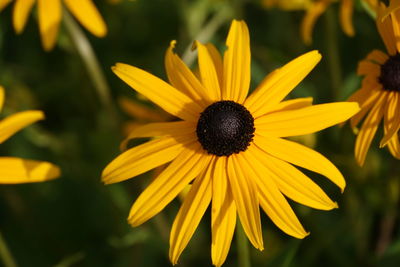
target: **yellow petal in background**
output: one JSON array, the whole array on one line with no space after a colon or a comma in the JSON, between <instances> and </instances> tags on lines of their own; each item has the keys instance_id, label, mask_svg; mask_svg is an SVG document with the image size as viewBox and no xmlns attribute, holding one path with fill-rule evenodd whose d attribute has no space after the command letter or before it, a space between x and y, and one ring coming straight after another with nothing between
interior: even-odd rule
<instances>
[{"instance_id":1,"label":"yellow petal in background","mask_svg":"<svg viewBox=\"0 0 400 267\"><path fill-rule=\"evenodd\" d=\"M69 10L84 27L94 35L98 37L104 37L107 33L107 28L105 23L101 15L94 4L92 0L64 0L65 4Z\"/></svg>"},{"instance_id":2,"label":"yellow petal in background","mask_svg":"<svg viewBox=\"0 0 400 267\"><path fill-rule=\"evenodd\" d=\"M4 87L3 88L0 84L0 111L1 113L4 103L5 92Z\"/></svg>"},{"instance_id":3,"label":"yellow petal in background","mask_svg":"<svg viewBox=\"0 0 400 267\"><path fill-rule=\"evenodd\" d=\"M56 178L60 176L60 169L56 166L48 162L37 161L11 157L0 157L0 184L15 184L26 183L41 182L51 180Z\"/></svg>"},{"instance_id":4,"label":"yellow petal in background","mask_svg":"<svg viewBox=\"0 0 400 267\"><path fill-rule=\"evenodd\" d=\"M395 135L397 135L397 133L400 127L400 95L398 92L394 92L392 91L389 95L387 101L384 116L384 121L385 127L387 130L385 133L383 138L380 143L380 147L384 147L391 138Z\"/></svg>"},{"instance_id":5,"label":"yellow petal in background","mask_svg":"<svg viewBox=\"0 0 400 267\"><path fill-rule=\"evenodd\" d=\"M17 34L20 34L23 30L25 26L31 10L36 0L16 0L14 5L13 14L13 22L14 28Z\"/></svg>"},{"instance_id":6,"label":"yellow petal in background","mask_svg":"<svg viewBox=\"0 0 400 267\"><path fill-rule=\"evenodd\" d=\"M221 266L224 262L228 254L236 225L236 207L228 181L227 172L227 157L218 157L216 161L212 186L212 198L211 221L212 240L211 247L212 262L217 267Z\"/></svg>"},{"instance_id":7,"label":"yellow petal in background","mask_svg":"<svg viewBox=\"0 0 400 267\"><path fill-rule=\"evenodd\" d=\"M227 167L228 171L228 178L232 193L243 229L248 238L255 248L262 250L264 249L263 242L260 218L259 204L257 188L253 178L246 173L246 169L242 167L244 159L242 158L243 154L233 154L228 159L228 163Z\"/></svg>"},{"instance_id":8,"label":"yellow petal in background","mask_svg":"<svg viewBox=\"0 0 400 267\"><path fill-rule=\"evenodd\" d=\"M187 149L183 150L167 168L144 190L132 206L128 220L132 226L137 226L143 223L158 213L167 205L195 178L207 167L211 160L212 156L205 154L198 143L194 143L193 145L187 146Z\"/></svg>"},{"instance_id":9,"label":"yellow petal in background","mask_svg":"<svg viewBox=\"0 0 400 267\"><path fill-rule=\"evenodd\" d=\"M329 160L319 153L309 148L294 142L280 138L269 137L256 135L254 138L254 143L265 152L277 158L309 170L320 174L326 177L339 187L343 191L345 187L346 183L343 176L340 172Z\"/></svg>"},{"instance_id":10,"label":"yellow petal in background","mask_svg":"<svg viewBox=\"0 0 400 267\"><path fill-rule=\"evenodd\" d=\"M325 11L331 2L333 0L322 0L320 1L316 1L314 2L309 6L301 24L301 35L303 40L305 44L310 45L312 42L312 34L314 27L315 24L317 20Z\"/></svg>"},{"instance_id":11,"label":"yellow petal in background","mask_svg":"<svg viewBox=\"0 0 400 267\"><path fill-rule=\"evenodd\" d=\"M261 116L275 109L275 106L280 102L302 81L321 59L321 56L318 51L312 51L298 57L280 68L274 71L266 77L256 89L246 100L244 104L249 111L250 111L254 118Z\"/></svg>"},{"instance_id":12,"label":"yellow petal in background","mask_svg":"<svg viewBox=\"0 0 400 267\"><path fill-rule=\"evenodd\" d=\"M10 3L14 0L0 0L0 12Z\"/></svg>"},{"instance_id":13,"label":"yellow petal in background","mask_svg":"<svg viewBox=\"0 0 400 267\"><path fill-rule=\"evenodd\" d=\"M387 92L383 92L380 97L376 102L367 117L364 121L360 131L356 139L355 146L355 156L358 164L361 166L364 164L365 159L373 138L377 130L384 113L384 107L386 106L387 96Z\"/></svg>"},{"instance_id":14,"label":"yellow petal in background","mask_svg":"<svg viewBox=\"0 0 400 267\"><path fill-rule=\"evenodd\" d=\"M170 245L169 256L170 260L173 265L177 264L180 255L190 240L202 218L211 201L212 193L212 178L214 170L215 160L213 159L208 166L193 183L189 192L186 196L182 205L175 219L171 229L170 238Z\"/></svg>"},{"instance_id":15,"label":"yellow petal in background","mask_svg":"<svg viewBox=\"0 0 400 267\"><path fill-rule=\"evenodd\" d=\"M194 102L186 95L171 86L167 83L147 72L135 67L121 63L117 63L112 69L114 73L131 87L171 114L185 120L194 121L196 122L202 109L198 104Z\"/></svg>"},{"instance_id":16,"label":"yellow petal in background","mask_svg":"<svg viewBox=\"0 0 400 267\"><path fill-rule=\"evenodd\" d=\"M31 111L27 111L16 113L12 115L9 116L1 121L0 122L0 143L2 143L11 136L20 130L33 123L39 120L40 120L44 119L44 115L42 111L33 110Z\"/></svg>"},{"instance_id":17,"label":"yellow petal in background","mask_svg":"<svg viewBox=\"0 0 400 267\"><path fill-rule=\"evenodd\" d=\"M334 103L315 105L299 109L277 112L265 115L256 119L255 122L256 133L261 135L266 134L281 137L295 136L308 134L316 132L344 121L348 119L360 110L357 102L337 102Z\"/></svg>"},{"instance_id":18,"label":"yellow petal in background","mask_svg":"<svg viewBox=\"0 0 400 267\"><path fill-rule=\"evenodd\" d=\"M225 52L223 61L224 71L224 83L222 89L222 96L223 100L232 100L240 104L242 104L247 96L250 85L251 72L250 68L251 60L250 47L249 32L246 23L242 21L233 20L230 28L226 42L227 49Z\"/></svg>"},{"instance_id":19,"label":"yellow petal in background","mask_svg":"<svg viewBox=\"0 0 400 267\"><path fill-rule=\"evenodd\" d=\"M57 39L62 13L61 0L38 0L38 8L39 26L42 44L45 51L50 51L54 46Z\"/></svg>"},{"instance_id":20,"label":"yellow petal in background","mask_svg":"<svg viewBox=\"0 0 400 267\"><path fill-rule=\"evenodd\" d=\"M354 4L353 1L355 0L343 0L341 1L340 12L340 21L342 28L343 31L349 36L354 36L354 30L352 21L353 9Z\"/></svg>"}]
</instances>

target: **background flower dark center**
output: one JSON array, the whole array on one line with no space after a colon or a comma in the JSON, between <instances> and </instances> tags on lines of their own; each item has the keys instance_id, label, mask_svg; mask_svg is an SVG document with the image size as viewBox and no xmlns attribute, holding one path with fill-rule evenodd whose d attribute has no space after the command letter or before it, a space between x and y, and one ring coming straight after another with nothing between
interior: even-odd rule
<instances>
[{"instance_id":1,"label":"background flower dark center","mask_svg":"<svg viewBox=\"0 0 400 267\"><path fill-rule=\"evenodd\" d=\"M198 122L196 131L198 139L202 146L208 153L220 156L228 156L234 153L238 153L246 150L253 138L255 129L254 126L254 119L248 110L244 106L232 101L221 101L213 103L202 112Z\"/></svg>"},{"instance_id":2,"label":"background flower dark center","mask_svg":"<svg viewBox=\"0 0 400 267\"><path fill-rule=\"evenodd\" d=\"M379 78L379 82L383 85L383 89L391 91L395 91L400 92L400 54L396 54L395 56L391 56L381 67L381 74Z\"/></svg>"}]
</instances>

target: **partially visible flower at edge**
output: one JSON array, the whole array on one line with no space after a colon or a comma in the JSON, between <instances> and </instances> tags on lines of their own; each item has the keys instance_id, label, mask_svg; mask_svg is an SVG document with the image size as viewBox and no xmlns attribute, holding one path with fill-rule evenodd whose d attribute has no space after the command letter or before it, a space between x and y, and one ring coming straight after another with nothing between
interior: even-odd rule
<instances>
[{"instance_id":1,"label":"partially visible flower at edge","mask_svg":"<svg viewBox=\"0 0 400 267\"><path fill-rule=\"evenodd\" d=\"M41 161L30 160L13 157L0 157L0 184L15 184L26 183L41 182L54 179L60 176L60 169L52 163ZM44 119L44 115L42 111L34 110L20 112L11 115L0 121L0 143L2 143L17 132L36 121ZM4 88L0 85L0 112L4 102Z\"/></svg>"},{"instance_id":2,"label":"partially visible flower at edge","mask_svg":"<svg viewBox=\"0 0 400 267\"><path fill-rule=\"evenodd\" d=\"M374 50L368 54L366 58L359 63L357 71L358 75L364 76L361 87L347 101L357 101L360 105L361 111L350 119L351 127L355 129L362 119L366 117L357 136L355 146L355 157L359 165L363 165L369 148L381 121L383 118L384 131L384 135L380 142L381 148L387 145L390 152L395 158L400 159L400 146L398 132L400 128L400 43L400 0L392 1L388 8L382 3L380 7L377 11L376 26L384 43L388 54L378 50Z\"/></svg>"},{"instance_id":3,"label":"partially visible flower at edge","mask_svg":"<svg viewBox=\"0 0 400 267\"><path fill-rule=\"evenodd\" d=\"M21 34L24 29L31 10L36 1L38 5L38 13L39 27L42 45L45 51L49 51L53 49L57 38L63 10L62 5L62 1L66 7L85 28L94 35L98 37L104 37L108 31L105 23L99 12L92 1L92 0L16 0L0 0L0 13L9 3L14 2L13 13L13 25L17 34Z\"/></svg>"},{"instance_id":4,"label":"partially visible flower at edge","mask_svg":"<svg viewBox=\"0 0 400 267\"><path fill-rule=\"evenodd\" d=\"M349 36L354 36L354 29L352 21L352 18L354 6L354 0L263 0L264 7L271 7L276 6L288 10L298 10L302 9L307 11L302 21L300 28L302 38L305 44L312 44L312 34L315 24L317 20L326 10L331 4L340 1L340 11L339 15L340 21L341 26L344 33ZM373 11L376 7L379 0L363 0Z\"/></svg>"},{"instance_id":5,"label":"partially visible flower at edge","mask_svg":"<svg viewBox=\"0 0 400 267\"><path fill-rule=\"evenodd\" d=\"M165 170L145 189L132 206L128 220L132 226L137 226L147 221L163 209L192 181L192 185L174 221L170 235L170 261L175 264L194 233L207 208L211 204L211 230L212 234L211 251L213 265L221 266L227 257L234 231L237 215L250 242L259 250L263 250L263 243L259 205L282 231L297 238L303 238L308 235L291 208L284 195L301 204L323 210L337 209L337 204L328 197L320 187L293 165L324 175L343 191L345 186L345 180L337 168L327 159L317 152L304 146L282 138L313 133L346 120L360 110L357 103L332 103L311 106L312 98L304 98L282 101L314 67L322 56L316 51L306 53L268 75L251 95L247 97L250 84L250 44L248 28L244 22L233 20L226 42L227 49L222 57L213 45L195 42L198 53L200 81L173 51L175 44L174 40L166 52L165 63L169 84L147 72L126 64L118 63L112 68L115 74L138 92L181 120L174 122L148 124L131 132L129 138L156 137L146 143L132 148L118 156L103 170L102 179L105 184L120 182L139 175L163 164L171 162Z\"/></svg>"}]
</instances>

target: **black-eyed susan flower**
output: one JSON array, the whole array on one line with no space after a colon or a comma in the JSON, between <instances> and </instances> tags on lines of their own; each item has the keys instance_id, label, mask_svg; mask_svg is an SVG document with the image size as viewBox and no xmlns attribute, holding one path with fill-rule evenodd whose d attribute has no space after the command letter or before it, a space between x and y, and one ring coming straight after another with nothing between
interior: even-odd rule
<instances>
[{"instance_id":1,"label":"black-eyed susan flower","mask_svg":"<svg viewBox=\"0 0 400 267\"><path fill-rule=\"evenodd\" d=\"M374 50L368 54L366 58L359 63L357 73L364 76L361 87L348 100L360 103L361 111L350 120L351 127L356 128L362 119L365 118L356 138L355 149L355 157L359 165L363 165L369 148L381 121L383 118L384 130L384 135L380 143L380 147L388 146L389 150L393 156L400 159L400 146L398 138L398 131L400 127L400 40L400 1L392 1L392 5L388 8L383 4L378 10L376 22L378 30L386 48L388 54L379 50ZM394 4L397 2L397 9Z\"/></svg>"},{"instance_id":2,"label":"black-eyed susan flower","mask_svg":"<svg viewBox=\"0 0 400 267\"><path fill-rule=\"evenodd\" d=\"M58 167L48 162L30 160L13 157L0 157L0 184L14 184L25 183L40 182L54 179L60 176L60 171ZM18 131L35 122L44 119L44 115L42 111L34 110L20 112L12 115L0 121L0 143L2 143ZM0 85L0 110L2 109L4 100L4 89Z\"/></svg>"},{"instance_id":3,"label":"black-eyed susan flower","mask_svg":"<svg viewBox=\"0 0 400 267\"><path fill-rule=\"evenodd\" d=\"M151 141L127 150L111 162L102 173L102 182L109 184L123 181L136 176L163 164L171 162L168 166L141 194L131 208L128 220L132 226L138 226L154 216L173 200L186 185L193 183L174 221L170 235L170 260L174 265L194 233L207 207L211 205L211 225L212 237L211 252L213 265L220 266L225 261L233 236L237 214L249 240L260 251L263 247L259 205L275 224L286 233L297 238L304 238L307 234L283 195L310 207L328 211L338 206L314 182L293 165L305 168L325 176L343 190L346 184L343 176L333 164L319 153L299 144L282 138L315 132L345 120L359 110L357 103L334 103L311 106L311 98L283 100L320 60L321 56L317 51L306 53L268 75L251 95L247 97L250 84L250 45L248 29L244 21L233 21L226 41L227 49L222 57L214 46L195 43L198 53L200 81L173 51L175 42L167 50L165 63L169 84L143 70L126 64L118 63L113 69L116 75L137 91L180 120L173 122L149 124L136 129L130 134L130 138L155 137Z\"/></svg>"},{"instance_id":4,"label":"black-eyed susan flower","mask_svg":"<svg viewBox=\"0 0 400 267\"><path fill-rule=\"evenodd\" d=\"M38 17L41 40L43 48L47 51L51 50L54 46L58 35L59 27L62 18L63 4L87 30L97 37L102 37L106 35L107 31L106 25L92 0L9 0L0 0L0 13L10 2L15 2L13 8L13 25L17 34L21 34L25 26L31 10L36 2L38 6Z\"/></svg>"}]
</instances>

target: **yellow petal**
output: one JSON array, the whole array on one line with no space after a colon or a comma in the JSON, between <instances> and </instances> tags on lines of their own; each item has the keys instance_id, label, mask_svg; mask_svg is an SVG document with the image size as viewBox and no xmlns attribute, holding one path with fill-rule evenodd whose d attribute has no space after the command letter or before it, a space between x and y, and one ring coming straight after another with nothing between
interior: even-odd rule
<instances>
[{"instance_id":1,"label":"yellow petal","mask_svg":"<svg viewBox=\"0 0 400 267\"><path fill-rule=\"evenodd\" d=\"M106 184L116 183L131 178L169 162L176 158L178 154L184 150L183 146L186 142L195 141L193 140L187 140L185 143L183 140L170 137L167 137L153 140L132 148L124 152L107 165L102 174L102 181Z\"/></svg>"},{"instance_id":2,"label":"yellow petal","mask_svg":"<svg viewBox=\"0 0 400 267\"><path fill-rule=\"evenodd\" d=\"M390 152L396 159L400 159L400 144L398 134L396 134L389 140L388 144L388 148Z\"/></svg>"},{"instance_id":3,"label":"yellow petal","mask_svg":"<svg viewBox=\"0 0 400 267\"><path fill-rule=\"evenodd\" d=\"M400 17L400 10L396 10L394 13L393 15L392 13L391 20L393 29L395 44L397 52L398 51L400 51L400 40L399 42L400 34L400 25L399 21Z\"/></svg>"},{"instance_id":4,"label":"yellow petal","mask_svg":"<svg viewBox=\"0 0 400 267\"><path fill-rule=\"evenodd\" d=\"M369 60L363 60L359 62L357 70L357 74L360 75L372 75L376 77L379 77L380 75L381 69L380 65L377 64L372 62Z\"/></svg>"},{"instance_id":5,"label":"yellow petal","mask_svg":"<svg viewBox=\"0 0 400 267\"><path fill-rule=\"evenodd\" d=\"M232 100L238 103L242 104L247 96L250 84L251 73L250 66L251 62L249 32L246 23L242 21L233 20L229 32L226 42L227 49L224 54L223 64L224 68L224 83L222 89L222 98L225 100Z\"/></svg>"},{"instance_id":6,"label":"yellow petal","mask_svg":"<svg viewBox=\"0 0 400 267\"><path fill-rule=\"evenodd\" d=\"M92 0L64 0L64 2L67 7L71 12L84 27L94 35L98 37L104 37L107 33L107 28L105 23L101 15L94 4L93 4Z\"/></svg>"},{"instance_id":7,"label":"yellow petal","mask_svg":"<svg viewBox=\"0 0 400 267\"><path fill-rule=\"evenodd\" d=\"M339 187L343 191L345 187L346 183L341 173L329 160L319 153L311 149L297 143L287 140L279 138L255 135L254 142L260 149L277 158L288 162L298 166L320 174L326 177Z\"/></svg>"},{"instance_id":8,"label":"yellow petal","mask_svg":"<svg viewBox=\"0 0 400 267\"><path fill-rule=\"evenodd\" d=\"M298 109L310 106L312 105L313 98L311 97L306 97L304 98L300 98L283 101L276 105L274 110L271 110L270 113L275 112L281 111L292 110Z\"/></svg>"},{"instance_id":9,"label":"yellow petal","mask_svg":"<svg viewBox=\"0 0 400 267\"><path fill-rule=\"evenodd\" d=\"M186 65L177 54L174 53L174 49L177 41L171 41L169 47L166 52L165 57L165 67L169 82L177 89L188 96L194 101L198 102L202 107L207 107L210 101L206 92L206 88L202 85L198 79Z\"/></svg>"},{"instance_id":10,"label":"yellow petal","mask_svg":"<svg viewBox=\"0 0 400 267\"><path fill-rule=\"evenodd\" d=\"M209 43L207 43L206 46L211 57L213 61L216 71L218 78L220 88L222 88L223 84L223 61L221 55L217 49L213 44Z\"/></svg>"},{"instance_id":11,"label":"yellow petal","mask_svg":"<svg viewBox=\"0 0 400 267\"><path fill-rule=\"evenodd\" d=\"M0 84L0 111L1 113L4 103L4 95L5 97L4 86L3 88Z\"/></svg>"},{"instance_id":12,"label":"yellow petal","mask_svg":"<svg viewBox=\"0 0 400 267\"><path fill-rule=\"evenodd\" d=\"M42 44L45 51L50 51L54 47L58 33L60 23L62 14L61 4L60 0L38 0L38 10L39 26L41 37Z\"/></svg>"},{"instance_id":13,"label":"yellow petal","mask_svg":"<svg viewBox=\"0 0 400 267\"><path fill-rule=\"evenodd\" d=\"M271 156L256 147L255 149L251 151L261 163L263 165L261 168L257 167L258 173L265 173L265 176L271 177L281 192L293 200L299 203L316 209L325 210L330 210L338 207L336 203L331 200L320 187L304 174L292 165L286 162Z\"/></svg>"},{"instance_id":14,"label":"yellow petal","mask_svg":"<svg viewBox=\"0 0 400 267\"><path fill-rule=\"evenodd\" d=\"M118 99L118 103L121 108L125 112L130 116L136 120L148 122L153 122L171 120L172 118L173 117L166 113L162 110L158 108L152 108L138 102L138 101L125 97L119 97Z\"/></svg>"},{"instance_id":15,"label":"yellow petal","mask_svg":"<svg viewBox=\"0 0 400 267\"><path fill-rule=\"evenodd\" d=\"M177 90L165 82L149 73L138 68L122 63L117 63L112 69L117 76L138 92L142 94L153 102L158 105L171 114L185 120L194 121L196 122L202 109L198 104L194 102L187 96Z\"/></svg>"},{"instance_id":16,"label":"yellow petal","mask_svg":"<svg viewBox=\"0 0 400 267\"><path fill-rule=\"evenodd\" d=\"M214 160L212 160L208 166L199 177L195 179L188 194L187 194L181 207L175 219L171 229L170 238L170 243L169 256L170 260L173 265L177 264L179 257L193 235L211 200L212 192L212 181L211 177L214 170Z\"/></svg>"},{"instance_id":17,"label":"yellow petal","mask_svg":"<svg viewBox=\"0 0 400 267\"><path fill-rule=\"evenodd\" d=\"M309 44L308 45L312 43L312 34L314 26L317 20L325 11L328 6L331 2L331 0L320 0L322 1L313 2L307 10L307 11L302 21L301 26L301 35L303 40L305 44Z\"/></svg>"},{"instance_id":18,"label":"yellow petal","mask_svg":"<svg viewBox=\"0 0 400 267\"><path fill-rule=\"evenodd\" d=\"M380 65L384 64L387 60L389 58L387 54L379 50L372 50L367 56L367 60L373 61L374 62Z\"/></svg>"},{"instance_id":19,"label":"yellow petal","mask_svg":"<svg viewBox=\"0 0 400 267\"><path fill-rule=\"evenodd\" d=\"M0 12L11 2L14 0L0 0Z\"/></svg>"},{"instance_id":20,"label":"yellow petal","mask_svg":"<svg viewBox=\"0 0 400 267\"><path fill-rule=\"evenodd\" d=\"M378 98L382 93L383 91L376 88L375 87L372 91L368 88L363 88L350 97L348 101L357 101L360 105L361 110L357 114L352 117L350 121L352 129L353 128L355 128L358 124L365 116L369 111L375 103Z\"/></svg>"},{"instance_id":21,"label":"yellow petal","mask_svg":"<svg viewBox=\"0 0 400 267\"><path fill-rule=\"evenodd\" d=\"M377 17L376 22L378 30L381 36L387 50L390 55L395 55L397 51L396 48L396 42L392 23L390 18L383 19L383 15L384 9L382 6L377 10Z\"/></svg>"},{"instance_id":22,"label":"yellow petal","mask_svg":"<svg viewBox=\"0 0 400 267\"><path fill-rule=\"evenodd\" d=\"M2 143L11 136L20 130L37 121L40 120L44 119L44 115L42 111L32 110L30 111L26 111L17 113L9 116L1 121L0 122L0 143Z\"/></svg>"},{"instance_id":23,"label":"yellow petal","mask_svg":"<svg viewBox=\"0 0 400 267\"><path fill-rule=\"evenodd\" d=\"M212 235L211 252L213 265L220 267L225 261L231 245L236 223L236 207L228 181L227 170L227 157L217 157L213 178L211 220Z\"/></svg>"},{"instance_id":24,"label":"yellow petal","mask_svg":"<svg viewBox=\"0 0 400 267\"><path fill-rule=\"evenodd\" d=\"M196 142L193 144L187 145L185 150L180 153L176 158L141 194L132 206L128 220L132 226L137 226L143 223L158 213L178 195L185 187L191 181L203 171L207 167L211 160L212 156L205 154L199 144Z\"/></svg>"},{"instance_id":25,"label":"yellow petal","mask_svg":"<svg viewBox=\"0 0 400 267\"><path fill-rule=\"evenodd\" d=\"M20 34L23 30L25 26L31 10L36 0L16 0L13 11L13 22L14 28L17 34Z\"/></svg>"},{"instance_id":26,"label":"yellow petal","mask_svg":"<svg viewBox=\"0 0 400 267\"><path fill-rule=\"evenodd\" d=\"M258 87L246 100L244 104L254 117L256 118L265 114L274 109L276 105L284 99L304 78L315 66L321 60L321 55L316 51L312 51L298 57L270 74L265 78Z\"/></svg>"},{"instance_id":27,"label":"yellow petal","mask_svg":"<svg viewBox=\"0 0 400 267\"><path fill-rule=\"evenodd\" d=\"M353 7L354 3L352 2L355 0L343 0L341 1L340 12L340 20L342 28L343 31L349 36L354 36L354 30L352 21Z\"/></svg>"},{"instance_id":28,"label":"yellow petal","mask_svg":"<svg viewBox=\"0 0 400 267\"><path fill-rule=\"evenodd\" d=\"M395 135L396 135L400 127L400 94L397 92L390 92L389 96L388 97L385 109L384 118L384 123L386 126L387 131L385 133L383 138L380 143L380 147L384 147L391 138Z\"/></svg>"},{"instance_id":29,"label":"yellow petal","mask_svg":"<svg viewBox=\"0 0 400 267\"><path fill-rule=\"evenodd\" d=\"M193 136L194 140L198 137L195 136L196 128L196 124L192 122L178 121L179 122L156 123L147 124L142 126L137 127L131 131L127 138L122 141L121 145L121 149L124 150L129 141L135 138L151 137L170 136Z\"/></svg>"},{"instance_id":30,"label":"yellow petal","mask_svg":"<svg viewBox=\"0 0 400 267\"><path fill-rule=\"evenodd\" d=\"M260 216L258 194L256 185L252 177L248 175L247 171L243 166L244 159L242 154L234 154L229 157L227 166L229 183L232 190L232 194L239 214L240 221L247 236L254 247L260 250L264 250L263 243Z\"/></svg>"},{"instance_id":31,"label":"yellow petal","mask_svg":"<svg viewBox=\"0 0 400 267\"><path fill-rule=\"evenodd\" d=\"M37 161L11 157L0 157L0 184L15 184L26 183L41 182L51 180L56 178L60 176L60 169L56 166L48 162Z\"/></svg>"},{"instance_id":32,"label":"yellow petal","mask_svg":"<svg viewBox=\"0 0 400 267\"><path fill-rule=\"evenodd\" d=\"M217 72L216 67L212 58L206 46L197 41L195 43L198 51L198 55L199 67L202 83L204 86L211 101L214 102L221 100L221 91Z\"/></svg>"},{"instance_id":33,"label":"yellow petal","mask_svg":"<svg viewBox=\"0 0 400 267\"><path fill-rule=\"evenodd\" d=\"M384 109L386 102L387 92L382 92L379 98L374 105L371 110L364 122L358 135L356 139L355 148L355 156L357 163L361 166L363 165L369 148L371 144L373 138L376 132L384 113Z\"/></svg>"},{"instance_id":34,"label":"yellow petal","mask_svg":"<svg viewBox=\"0 0 400 267\"><path fill-rule=\"evenodd\" d=\"M254 145L249 148L245 156L247 162L245 164L243 168L251 171L251 175L257 184L258 190L258 195L261 207L278 228L287 234L297 238L303 238L309 234L304 229L294 212L285 198L279 190L275 182L270 175L270 171L264 164L259 161L265 154Z\"/></svg>"},{"instance_id":35,"label":"yellow petal","mask_svg":"<svg viewBox=\"0 0 400 267\"><path fill-rule=\"evenodd\" d=\"M261 135L265 134L274 136L283 137L302 135L313 133L342 122L348 119L360 110L357 102L337 102L333 103L316 105L294 110L289 110L271 113L264 116L260 117L255 120L255 126L257 133Z\"/></svg>"}]
</instances>

